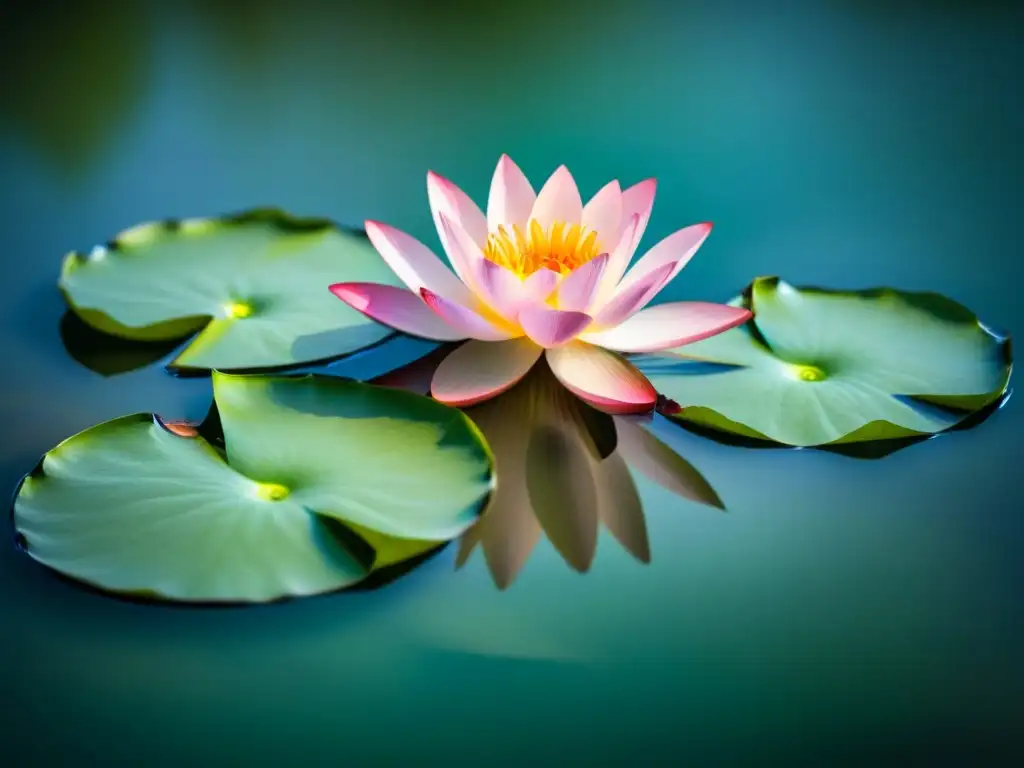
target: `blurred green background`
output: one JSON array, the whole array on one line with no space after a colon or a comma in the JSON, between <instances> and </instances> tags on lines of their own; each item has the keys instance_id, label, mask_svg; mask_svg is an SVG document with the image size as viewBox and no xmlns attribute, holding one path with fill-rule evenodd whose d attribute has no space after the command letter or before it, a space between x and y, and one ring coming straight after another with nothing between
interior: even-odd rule
<instances>
[{"instance_id":1,"label":"blurred green background","mask_svg":"<svg viewBox=\"0 0 1024 768\"><path fill-rule=\"evenodd\" d=\"M1010 333L1022 328L1020 239L1023 6L989 2L568 2L129 2L6 4L0 12L0 210L2 214L2 478L9 490L55 442L96 422L136 410L197 419L209 404L208 381L172 379L157 368L105 379L68 359L57 332L63 307L55 285L62 253L91 246L144 219L220 213L267 203L356 225L372 216L436 244L424 191L427 168L443 173L483 202L497 156L508 152L539 185L560 162L569 165L586 196L613 177L626 184L657 175L659 192L645 246L685 224L712 219L717 229L668 295L724 301L758 273L850 289L880 284L944 292ZM1013 401L979 429L927 442L872 463L823 453L730 449L675 430L674 443L707 476L730 510L720 515L644 483L653 563L641 566L604 533L592 574L576 575L544 541L507 593L496 591L479 556L455 574L453 547L386 589L255 609L212 611L143 607L112 601L58 581L10 548L0 550L3 764L205 765L564 764L1009 764L1024 757L1024 622L1019 407Z\"/></svg>"}]
</instances>

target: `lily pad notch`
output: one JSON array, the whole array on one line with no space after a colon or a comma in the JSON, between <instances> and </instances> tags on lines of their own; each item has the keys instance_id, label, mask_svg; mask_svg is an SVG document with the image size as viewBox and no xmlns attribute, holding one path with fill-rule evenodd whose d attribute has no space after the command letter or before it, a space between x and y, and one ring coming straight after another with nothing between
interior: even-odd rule
<instances>
[{"instance_id":1,"label":"lily pad notch","mask_svg":"<svg viewBox=\"0 0 1024 768\"><path fill-rule=\"evenodd\" d=\"M214 369L236 372L271 371L335 360L385 341L395 332L336 300L325 287L338 280L394 283L397 279L360 229L347 229L325 218L300 218L275 208L259 208L219 217L155 221L134 226L89 252L70 252L64 259L58 285L71 311L90 327L109 335L133 341L163 343L192 337L167 366L171 372L202 375Z\"/></svg>"},{"instance_id":2,"label":"lily pad notch","mask_svg":"<svg viewBox=\"0 0 1024 768\"><path fill-rule=\"evenodd\" d=\"M1012 371L1011 338L994 333L963 305L936 293L901 291L889 288L842 291L811 287L795 287L775 276L756 278L731 304L751 309L753 316L747 324L705 340L654 355L636 356L633 361L662 393L683 407L670 418L701 429L747 439L801 447L837 446L878 441L921 439L970 423L982 411L996 407L1007 393Z\"/></svg>"},{"instance_id":3,"label":"lily pad notch","mask_svg":"<svg viewBox=\"0 0 1024 768\"><path fill-rule=\"evenodd\" d=\"M104 591L134 597L206 604L267 602L334 591L358 584L375 570L421 555L461 535L483 512L494 486L494 459L477 429L463 413L418 395L326 376L242 376L213 372L214 392L224 437L223 447L209 441L201 430L169 425L151 414L134 414L96 425L54 447L22 482L13 505L14 527L22 548L33 558L62 575Z\"/></svg>"}]
</instances>

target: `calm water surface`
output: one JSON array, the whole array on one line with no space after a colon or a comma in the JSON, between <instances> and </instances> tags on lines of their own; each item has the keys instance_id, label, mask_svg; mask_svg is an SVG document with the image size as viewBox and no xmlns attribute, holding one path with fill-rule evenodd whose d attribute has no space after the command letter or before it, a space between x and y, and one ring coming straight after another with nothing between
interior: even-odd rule
<instances>
[{"instance_id":1,"label":"calm water surface","mask_svg":"<svg viewBox=\"0 0 1024 768\"><path fill-rule=\"evenodd\" d=\"M672 11L645 4L579 19L568 5L523 6L512 22L496 11L432 12L294 10L257 2L243 15L222 4L183 3L177 11L126 1L52 15L20 11L4 26L0 143L2 179L2 483L10 491L48 447L93 423L138 410L199 419L209 406L209 381L172 379L158 366L105 378L68 358L57 331L64 306L54 286L63 252L103 242L121 228L152 218L214 214L268 203L357 225L367 216L389 221L433 243L423 175L432 167L483 200L496 157L507 150L536 181L565 161L588 195L613 176L630 183L655 174L661 186L646 244L696 220L715 220L716 231L669 297L725 300L757 273L845 288L880 284L944 291L1011 333L1022 329L1019 205L1022 170L1021 12L1008 4L813 3L751 13L751 3ZM728 448L669 427L663 434L705 475L729 509L724 515L639 480L653 562L643 566L603 530L592 572L580 576L543 539L509 590L497 591L478 552L456 573L454 546L387 588L244 610L210 611L137 606L104 598L57 580L11 548L0 549L5 765L76 761L110 765L493 763L646 763L667 758L720 762L903 763L994 764L1021 752L1024 708L1021 409L1014 400L982 426L869 462L823 453Z\"/></svg>"}]
</instances>

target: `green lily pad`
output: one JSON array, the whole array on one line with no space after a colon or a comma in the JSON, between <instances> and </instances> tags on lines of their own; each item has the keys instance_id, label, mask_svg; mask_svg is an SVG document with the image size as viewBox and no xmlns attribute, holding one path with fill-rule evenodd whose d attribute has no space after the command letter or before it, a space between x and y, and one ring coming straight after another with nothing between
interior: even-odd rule
<instances>
[{"instance_id":1,"label":"green lily pad","mask_svg":"<svg viewBox=\"0 0 1024 768\"><path fill-rule=\"evenodd\" d=\"M461 412L415 394L329 377L236 376L214 372L214 393L226 444L222 452L193 429L165 425L149 414L127 416L90 428L53 448L20 488L14 504L14 526L29 555L64 575L106 590L183 601L218 602L259 602L336 590L361 581L375 565L385 565L460 535L477 519L493 487L493 457L477 429ZM375 559L374 545L390 548Z\"/></svg>"},{"instance_id":2,"label":"green lily pad","mask_svg":"<svg viewBox=\"0 0 1024 768\"><path fill-rule=\"evenodd\" d=\"M341 280L396 284L397 279L363 234L342 229L325 219L299 219L275 209L258 209L231 216L145 223L120 233L112 242L87 254L72 252L65 258L59 284L71 309L88 325L107 334L134 341L168 341L199 332L169 365L174 370L250 370L291 366L339 357L381 341L393 332L331 296L326 286Z\"/></svg>"},{"instance_id":3,"label":"green lily pad","mask_svg":"<svg viewBox=\"0 0 1024 768\"><path fill-rule=\"evenodd\" d=\"M999 400L1008 386L1012 365L1009 339L995 336L965 307L938 294L902 292L886 288L847 292L795 287L775 277L757 278L732 304L749 308L755 315L746 325L696 343L634 360L659 391L684 408L672 418L721 432L796 446L818 446L931 435L956 426L973 413Z\"/></svg>"}]
</instances>

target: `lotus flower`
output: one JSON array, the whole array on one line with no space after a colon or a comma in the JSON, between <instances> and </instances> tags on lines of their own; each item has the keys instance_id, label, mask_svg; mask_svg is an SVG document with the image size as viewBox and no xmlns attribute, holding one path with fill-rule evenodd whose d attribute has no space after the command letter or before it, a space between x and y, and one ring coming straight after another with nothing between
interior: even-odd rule
<instances>
[{"instance_id":1,"label":"lotus flower","mask_svg":"<svg viewBox=\"0 0 1024 768\"><path fill-rule=\"evenodd\" d=\"M373 245L408 289L372 283L339 283L329 287L336 296L376 321L411 335L441 341L469 340L447 357L432 376L431 393L437 400L457 406L472 406L507 390L522 379L543 354L561 384L599 410L615 415L651 411L658 397L649 380L619 353L650 353L708 338L746 322L751 314L745 309L704 302L675 302L644 308L684 267L710 233L710 223L697 224L678 231L658 243L626 271L650 218L657 183L652 178L621 191L618 181L609 182L584 206L574 178L564 166L558 168L537 194L518 166L508 156L502 156L492 178L486 216L455 184L430 171L427 178L428 198L439 236L454 273L422 242L385 224L367 220L365 229Z\"/></svg>"}]
</instances>

